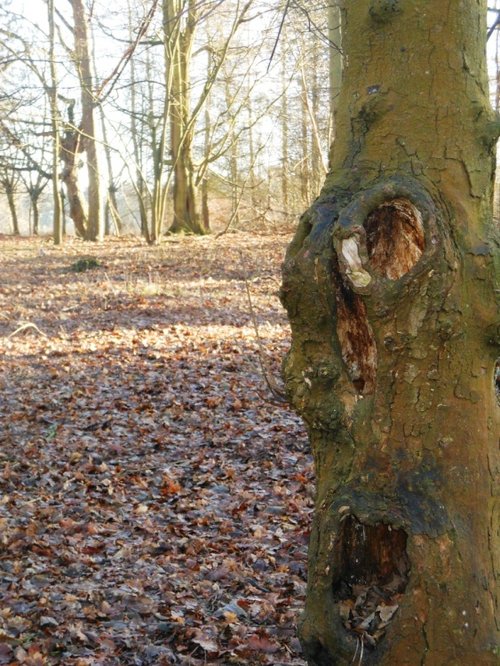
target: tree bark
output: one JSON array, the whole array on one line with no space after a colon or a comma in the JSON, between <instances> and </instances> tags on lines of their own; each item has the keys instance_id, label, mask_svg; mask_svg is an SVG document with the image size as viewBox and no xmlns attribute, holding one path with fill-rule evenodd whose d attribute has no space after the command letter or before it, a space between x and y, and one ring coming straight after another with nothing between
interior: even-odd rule
<instances>
[{"instance_id":1,"label":"tree bark","mask_svg":"<svg viewBox=\"0 0 500 666\"><path fill-rule=\"evenodd\" d=\"M301 135L300 139L301 153L300 172L301 194L302 202L304 206L309 205L311 201L310 190L310 172L309 168L310 158L310 149L308 125L307 90L305 78L302 70L301 83L300 105L301 117Z\"/></svg>"},{"instance_id":2,"label":"tree bark","mask_svg":"<svg viewBox=\"0 0 500 666\"><path fill-rule=\"evenodd\" d=\"M335 121L336 109L342 81L342 72L343 64L341 48L341 18L338 0L329 0L328 11L329 64L329 79L330 109L332 136L335 137Z\"/></svg>"},{"instance_id":3,"label":"tree bark","mask_svg":"<svg viewBox=\"0 0 500 666\"><path fill-rule=\"evenodd\" d=\"M31 206L30 214L32 211L33 217L33 225L32 232L36 237L39 233L39 219L40 221L39 203L40 197L44 189L39 187L35 186L29 189L28 192L30 199L30 208Z\"/></svg>"},{"instance_id":4,"label":"tree bark","mask_svg":"<svg viewBox=\"0 0 500 666\"><path fill-rule=\"evenodd\" d=\"M90 44L87 26L87 19L82 0L69 0L73 10L75 50L75 62L80 83L82 112L81 129L81 142L87 156L88 188L88 217L85 234L86 240L98 240L102 238L102 227L99 162L98 158L94 112L95 103L93 85L93 78L91 69Z\"/></svg>"},{"instance_id":5,"label":"tree bark","mask_svg":"<svg viewBox=\"0 0 500 666\"><path fill-rule=\"evenodd\" d=\"M54 0L48 0L47 9L47 14L49 29L49 54L50 82L49 97L51 120L52 144L53 151L52 156L52 196L54 209L53 216L53 239L55 245L60 245L63 240L63 206L59 186L59 164L61 148L60 133L60 119L57 101L57 88L58 82L55 55L55 13Z\"/></svg>"},{"instance_id":6,"label":"tree bark","mask_svg":"<svg viewBox=\"0 0 500 666\"><path fill-rule=\"evenodd\" d=\"M231 213L230 217L232 225L239 227L240 222L239 209L242 193L240 193L241 186L239 182L238 153L239 153L238 138L235 128L235 120L234 113L231 109L234 96L231 90L231 83L229 71L226 75L224 83L224 90L226 106L228 110L228 131L229 153L228 157L229 169L229 181L231 192Z\"/></svg>"},{"instance_id":7,"label":"tree bark","mask_svg":"<svg viewBox=\"0 0 500 666\"><path fill-rule=\"evenodd\" d=\"M209 177L208 162L210 157L211 135L211 124L209 104L209 98L207 98L204 111L204 158L207 165L201 180L200 190L201 200L201 215L203 227L208 231L210 228L209 192ZM210 67L210 52L208 55L208 67Z\"/></svg>"},{"instance_id":8,"label":"tree bark","mask_svg":"<svg viewBox=\"0 0 500 666\"><path fill-rule=\"evenodd\" d=\"M288 98L288 86L287 77L288 73L287 54L287 49L283 49L281 67L281 85L283 90L281 104L281 161L282 165L281 172L281 192L283 209L287 211L289 207L289 173L290 169L289 158L289 128L290 118L288 110L289 101ZM283 36L284 44L286 37L286 31Z\"/></svg>"},{"instance_id":9,"label":"tree bark","mask_svg":"<svg viewBox=\"0 0 500 666\"><path fill-rule=\"evenodd\" d=\"M289 397L307 425L314 456L317 476L317 498L310 545L307 601L300 632L308 664L319 666L356 663L398 666L490 665L498 663L497 587L495 577L500 571L498 491L500 466L497 443L499 409L495 396L494 373L499 340L493 290L493 257L498 245L493 238L492 197L495 145L500 126L489 105L485 58L486 4L483 0L454 3L430 3L424 0L362 0L342 3L342 31L345 72L336 115L336 138L331 156L331 168L320 197L304 215L285 260L282 295L292 326L292 346L283 368Z\"/></svg>"},{"instance_id":10,"label":"tree bark","mask_svg":"<svg viewBox=\"0 0 500 666\"><path fill-rule=\"evenodd\" d=\"M15 197L15 188L14 183L8 176L3 182L4 187L7 198L12 223L13 235L18 236L20 235L19 225L17 211Z\"/></svg>"},{"instance_id":11,"label":"tree bark","mask_svg":"<svg viewBox=\"0 0 500 666\"><path fill-rule=\"evenodd\" d=\"M77 157L82 150L80 135L74 125L74 101L68 105L68 122L66 125L64 137L61 142L60 149L60 157L64 165L61 176L62 181L66 187L69 206L69 215L74 225L76 235L82 238L86 238L87 222L87 218L79 185Z\"/></svg>"},{"instance_id":12,"label":"tree bark","mask_svg":"<svg viewBox=\"0 0 500 666\"><path fill-rule=\"evenodd\" d=\"M164 33L167 46L167 88L170 92L171 100L169 107L171 133L170 137L173 168L173 196L174 218L169 232L188 232L198 234L206 233L197 208L197 197L192 159L193 123L191 122L189 105L190 99L189 68L196 24L196 12L193 0L185 2L164 0ZM185 20L181 15L183 11L187 13Z\"/></svg>"}]
</instances>

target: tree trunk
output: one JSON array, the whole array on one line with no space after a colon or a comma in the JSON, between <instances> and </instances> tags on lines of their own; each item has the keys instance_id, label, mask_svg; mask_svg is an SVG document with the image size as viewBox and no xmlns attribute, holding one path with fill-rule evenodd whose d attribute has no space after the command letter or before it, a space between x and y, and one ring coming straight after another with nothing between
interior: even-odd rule
<instances>
[{"instance_id":1,"label":"tree trunk","mask_svg":"<svg viewBox=\"0 0 500 666\"><path fill-rule=\"evenodd\" d=\"M313 134L311 144L311 187L314 198L316 197L321 189L322 182L326 171L326 166L322 172L322 159L318 128L313 126ZM315 39L311 54L313 63L311 69L310 88L311 98L310 111L311 125L319 118L320 114L320 94L319 96L321 81L318 75L318 68L314 65L320 57L319 51L320 47Z\"/></svg>"},{"instance_id":2,"label":"tree trunk","mask_svg":"<svg viewBox=\"0 0 500 666\"><path fill-rule=\"evenodd\" d=\"M289 127L290 119L288 111L289 100L288 99L288 83L287 78L288 72L287 53L287 49L284 48L281 56L282 60L281 67L281 85L282 89L281 110L281 161L282 165L281 172L281 193L283 210L287 211L289 207L289 172L290 168L289 159ZM286 43L286 32L283 36L284 43Z\"/></svg>"},{"instance_id":3,"label":"tree trunk","mask_svg":"<svg viewBox=\"0 0 500 666\"><path fill-rule=\"evenodd\" d=\"M231 90L230 74L228 72L225 78L224 85L224 90L226 106L228 110L228 131L229 153L228 157L229 163L229 179L231 191L231 224L239 227L240 222L239 209L241 196L240 191L238 161L238 137L235 128L235 123L234 112L231 111L232 104L234 97Z\"/></svg>"},{"instance_id":4,"label":"tree trunk","mask_svg":"<svg viewBox=\"0 0 500 666\"><path fill-rule=\"evenodd\" d=\"M391 666L476 666L498 664L495 575L500 572L498 485L500 466L497 447L498 413L493 376L499 339L494 323L492 189L498 123L489 106L485 58L486 1L449 2L362 0L342 3L342 30L345 67L330 170L320 197L304 215L286 257L282 297L292 324L292 346L284 366L288 395L308 427L317 473L317 498L309 554L307 605L299 633L309 665L327 666L357 663Z\"/></svg>"},{"instance_id":5,"label":"tree trunk","mask_svg":"<svg viewBox=\"0 0 500 666\"><path fill-rule=\"evenodd\" d=\"M47 9L48 13L49 35L49 53L50 83L49 96L51 120L52 144L52 196L54 209L53 216L53 239L55 245L60 245L63 240L63 207L59 185L59 164L61 148L60 135L60 120L57 102L57 88L58 84L55 55L55 13L54 0L48 0Z\"/></svg>"},{"instance_id":6,"label":"tree trunk","mask_svg":"<svg viewBox=\"0 0 500 666\"><path fill-rule=\"evenodd\" d=\"M310 157L310 150L308 126L307 88L305 78L302 71L301 82L300 107L301 107L301 138L300 142L301 148L300 178L301 188L301 196L303 205L309 205L311 201L310 190L310 173L309 169Z\"/></svg>"},{"instance_id":7,"label":"tree trunk","mask_svg":"<svg viewBox=\"0 0 500 666\"><path fill-rule=\"evenodd\" d=\"M86 240L98 240L102 238L102 230L99 165L97 148L94 112L95 105L90 54L90 44L87 26L87 18L82 0L69 0L73 10L75 50L75 62L80 83L82 114L81 128L82 136L81 141L87 156L88 188L88 218L85 236Z\"/></svg>"},{"instance_id":8,"label":"tree trunk","mask_svg":"<svg viewBox=\"0 0 500 666\"><path fill-rule=\"evenodd\" d=\"M130 96L130 131L132 142L135 167L135 188L139 210L141 234L145 238L146 242L151 243L151 236L148 223L147 206L147 189L142 169L143 159L143 133L139 136L139 126L143 129L146 125L144 121L139 124L137 121L137 111L142 109L137 98L137 93L138 87L135 62L133 57L130 62L131 77ZM128 22L129 38L132 43L133 40L133 29L130 2L128 4ZM153 105L151 101L151 86L148 85L149 100L145 100L148 104L148 108L152 109ZM148 49L146 53L147 72L150 72L150 52Z\"/></svg>"},{"instance_id":9,"label":"tree trunk","mask_svg":"<svg viewBox=\"0 0 500 666\"><path fill-rule=\"evenodd\" d=\"M113 164L110 145L108 141L108 135L105 115L101 104L100 109L100 120L104 151L106 162L108 179L109 183L105 211L105 235L111 234L111 222L113 223L114 231L117 236L121 235L123 226L118 207L117 196L118 189L115 183L113 168Z\"/></svg>"},{"instance_id":10,"label":"tree trunk","mask_svg":"<svg viewBox=\"0 0 500 666\"><path fill-rule=\"evenodd\" d=\"M39 210L39 200L42 193L42 189L35 187L29 190L30 201L31 207L30 214L32 210L33 216L33 235L37 236L39 233L39 221L40 217Z\"/></svg>"},{"instance_id":11,"label":"tree trunk","mask_svg":"<svg viewBox=\"0 0 500 666\"><path fill-rule=\"evenodd\" d=\"M329 49L329 85L330 107L330 121L332 137L335 137L335 121L336 109L342 81L342 69L343 65L341 47L341 18L338 0L330 0L328 7L328 27Z\"/></svg>"},{"instance_id":12,"label":"tree trunk","mask_svg":"<svg viewBox=\"0 0 500 666\"><path fill-rule=\"evenodd\" d=\"M193 0L183 3L178 0L174 2L164 0L164 33L168 51L167 74L167 88L172 96L169 110L171 126L171 145L173 168L173 195L174 217L170 231L174 233L187 231L191 233L202 234L209 230L204 229L197 208L197 198L193 172L192 154L193 128L190 122L189 97L190 86L189 75L189 68L196 24L195 7ZM181 12L186 12L186 19L182 17ZM183 25L179 26L180 21Z\"/></svg>"},{"instance_id":13,"label":"tree trunk","mask_svg":"<svg viewBox=\"0 0 500 666\"><path fill-rule=\"evenodd\" d=\"M15 197L15 189L12 181L8 180L9 181L4 181L4 187L7 198L12 223L13 235L18 236L20 235L19 225L17 211Z\"/></svg>"},{"instance_id":14,"label":"tree trunk","mask_svg":"<svg viewBox=\"0 0 500 666\"><path fill-rule=\"evenodd\" d=\"M69 121L66 127L64 138L61 142L60 156L64 164L61 177L62 181L66 187L67 195L69 206L69 215L74 225L76 235L82 238L86 238L87 220L87 216L84 208L82 196L79 185L78 172L77 155L82 151L79 132L75 130L73 112L73 102L69 107L68 111L69 115Z\"/></svg>"},{"instance_id":15,"label":"tree trunk","mask_svg":"<svg viewBox=\"0 0 500 666\"><path fill-rule=\"evenodd\" d=\"M252 209L256 214L260 203L257 190L256 166L258 151L255 150L254 131L253 106L253 101L250 92L250 86L247 95L248 125L248 137L249 159L249 184L251 196L250 198Z\"/></svg>"},{"instance_id":16,"label":"tree trunk","mask_svg":"<svg viewBox=\"0 0 500 666\"><path fill-rule=\"evenodd\" d=\"M211 134L211 124L209 107L207 98L204 113L204 157L206 165L207 165L203 174L200 187L202 224L206 230L210 229L209 191L209 175L208 164L210 156ZM210 65L210 53L208 59Z\"/></svg>"}]
</instances>

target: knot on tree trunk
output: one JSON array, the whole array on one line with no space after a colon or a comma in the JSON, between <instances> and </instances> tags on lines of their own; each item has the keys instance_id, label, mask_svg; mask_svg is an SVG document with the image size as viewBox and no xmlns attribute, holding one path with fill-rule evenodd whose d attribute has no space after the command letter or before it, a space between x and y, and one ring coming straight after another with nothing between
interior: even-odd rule
<instances>
[{"instance_id":1,"label":"knot on tree trunk","mask_svg":"<svg viewBox=\"0 0 500 666\"><path fill-rule=\"evenodd\" d=\"M359 394L371 394L375 390L377 370L377 347L362 295L369 295L378 284L378 297L382 296L387 281L398 281L406 275L417 265L427 248L431 250L437 245L437 236L428 226L435 218L433 201L418 182L407 178L394 177L382 181L356 195L347 206L339 212L338 220L333 230L333 241L336 251L341 280L337 280L336 292L337 314L337 333L341 348L342 357L352 382Z\"/></svg>"},{"instance_id":2,"label":"knot on tree trunk","mask_svg":"<svg viewBox=\"0 0 500 666\"><path fill-rule=\"evenodd\" d=\"M333 231L333 239L341 271L354 291L361 294L371 293L374 279L398 280L412 270L425 252L431 253L438 243L435 225L435 206L429 195L417 180L396 176L381 181L370 188L357 194L347 206L340 211L337 223Z\"/></svg>"}]
</instances>

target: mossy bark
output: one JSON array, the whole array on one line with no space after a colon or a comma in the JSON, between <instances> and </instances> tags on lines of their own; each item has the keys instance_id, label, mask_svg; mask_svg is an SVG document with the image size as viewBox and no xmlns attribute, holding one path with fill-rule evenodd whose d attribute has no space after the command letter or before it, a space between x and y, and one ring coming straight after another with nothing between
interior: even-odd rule
<instances>
[{"instance_id":1,"label":"mossy bark","mask_svg":"<svg viewBox=\"0 0 500 666\"><path fill-rule=\"evenodd\" d=\"M284 263L282 297L292 325L292 347L283 367L289 397L308 427L317 473L316 508L310 546L308 592L300 633L308 663L314 666L352 663L431 666L498 663L499 504L498 409L493 376L498 349L493 279L498 246L493 236L491 204L495 146L499 125L489 106L485 60L485 1L430 3L424 0L360 0L343 4L342 26L345 73L338 106L330 172L319 198L303 217ZM379 595L371 624L363 609L364 598L375 590Z\"/></svg>"}]
</instances>

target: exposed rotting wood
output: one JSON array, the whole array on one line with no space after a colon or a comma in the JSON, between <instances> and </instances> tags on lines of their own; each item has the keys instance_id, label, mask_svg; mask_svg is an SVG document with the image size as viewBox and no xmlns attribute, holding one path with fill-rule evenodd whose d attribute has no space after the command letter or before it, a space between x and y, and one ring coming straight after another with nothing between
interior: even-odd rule
<instances>
[{"instance_id":1,"label":"exposed rotting wood","mask_svg":"<svg viewBox=\"0 0 500 666\"><path fill-rule=\"evenodd\" d=\"M500 407L500 359L497 359L496 363L495 364L493 381L496 398L499 405Z\"/></svg>"},{"instance_id":2,"label":"exposed rotting wood","mask_svg":"<svg viewBox=\"0 0 500 666\"><path fill-rule=\"evenodd\" d=\"M373 648L385 634L385 630L395 615L407 586L410 572L410 561L406 551L407 535L405 531L384 523L368 524L360 522L354 515L350 514L343 519L334 550L336 576L333 583L333 596L339 607L339 612L346 630L353 634L368 647Z\"/></svg>"},{"instance_id":3,"label":"exposed rotting wood","mask_svg":"<svg viewBox=\"0 0 500 666\"><path fill-rule=\"evenodd\" d=\"M386 201L369 214L364 224L366 232L366 241L370 265L374 270L393 280L398 279L411 270L423 254L425 246L424 228L421 215L417 208L408 200L401 198Z\"/></svg>"},{"instance_id":4,"label":"exposed rotting wood","mask_svg":"<svg viewBox=\"0 0 500 666\"><path fill-rule=\"evenodd\" d=\"M367 585L385 585L392 584L395 578L399 579L394 591L403 591L406 584L409 571L409 561L406 551L407 536L404 530L393 527L380 521L373 525L360 522L354 515L347 515L343 521L337 541L336 549L338 578L337 585L342 581L349 586L358 584Z\"/></svg>"},{"instance_id":5,"label":"exposed rotting wood","mask_svg":"<svg viewBox=\"0 0 500 666\"><path fill-rule=\"evenodd\" d=\"M369 294L376 283L382 279L398 280L414 268L425 256L428 260L436 252L440 234L436 227L436 205L429 193L416 178L393 176L376 181L371 187L356 194L348 204L338 212L338 220L333 232L333 242L341 271L354 291L363 295Z\"/></svg>"},{"instance_id":6,"label":"exposed rotting wood","mask_svg":"<svg viewBox=\"0 0 500 666\"><path fill-rule=\"evenodd\" d=\"M377 350L371 327L367 317L365 304L360 296L354 292L341 281L336 291L337 315L337 333L342 352L342 358L347 369L348 375L359 394L367 394L372 393L375 387L377 363Z\"/></svg>"}]
</instances>

